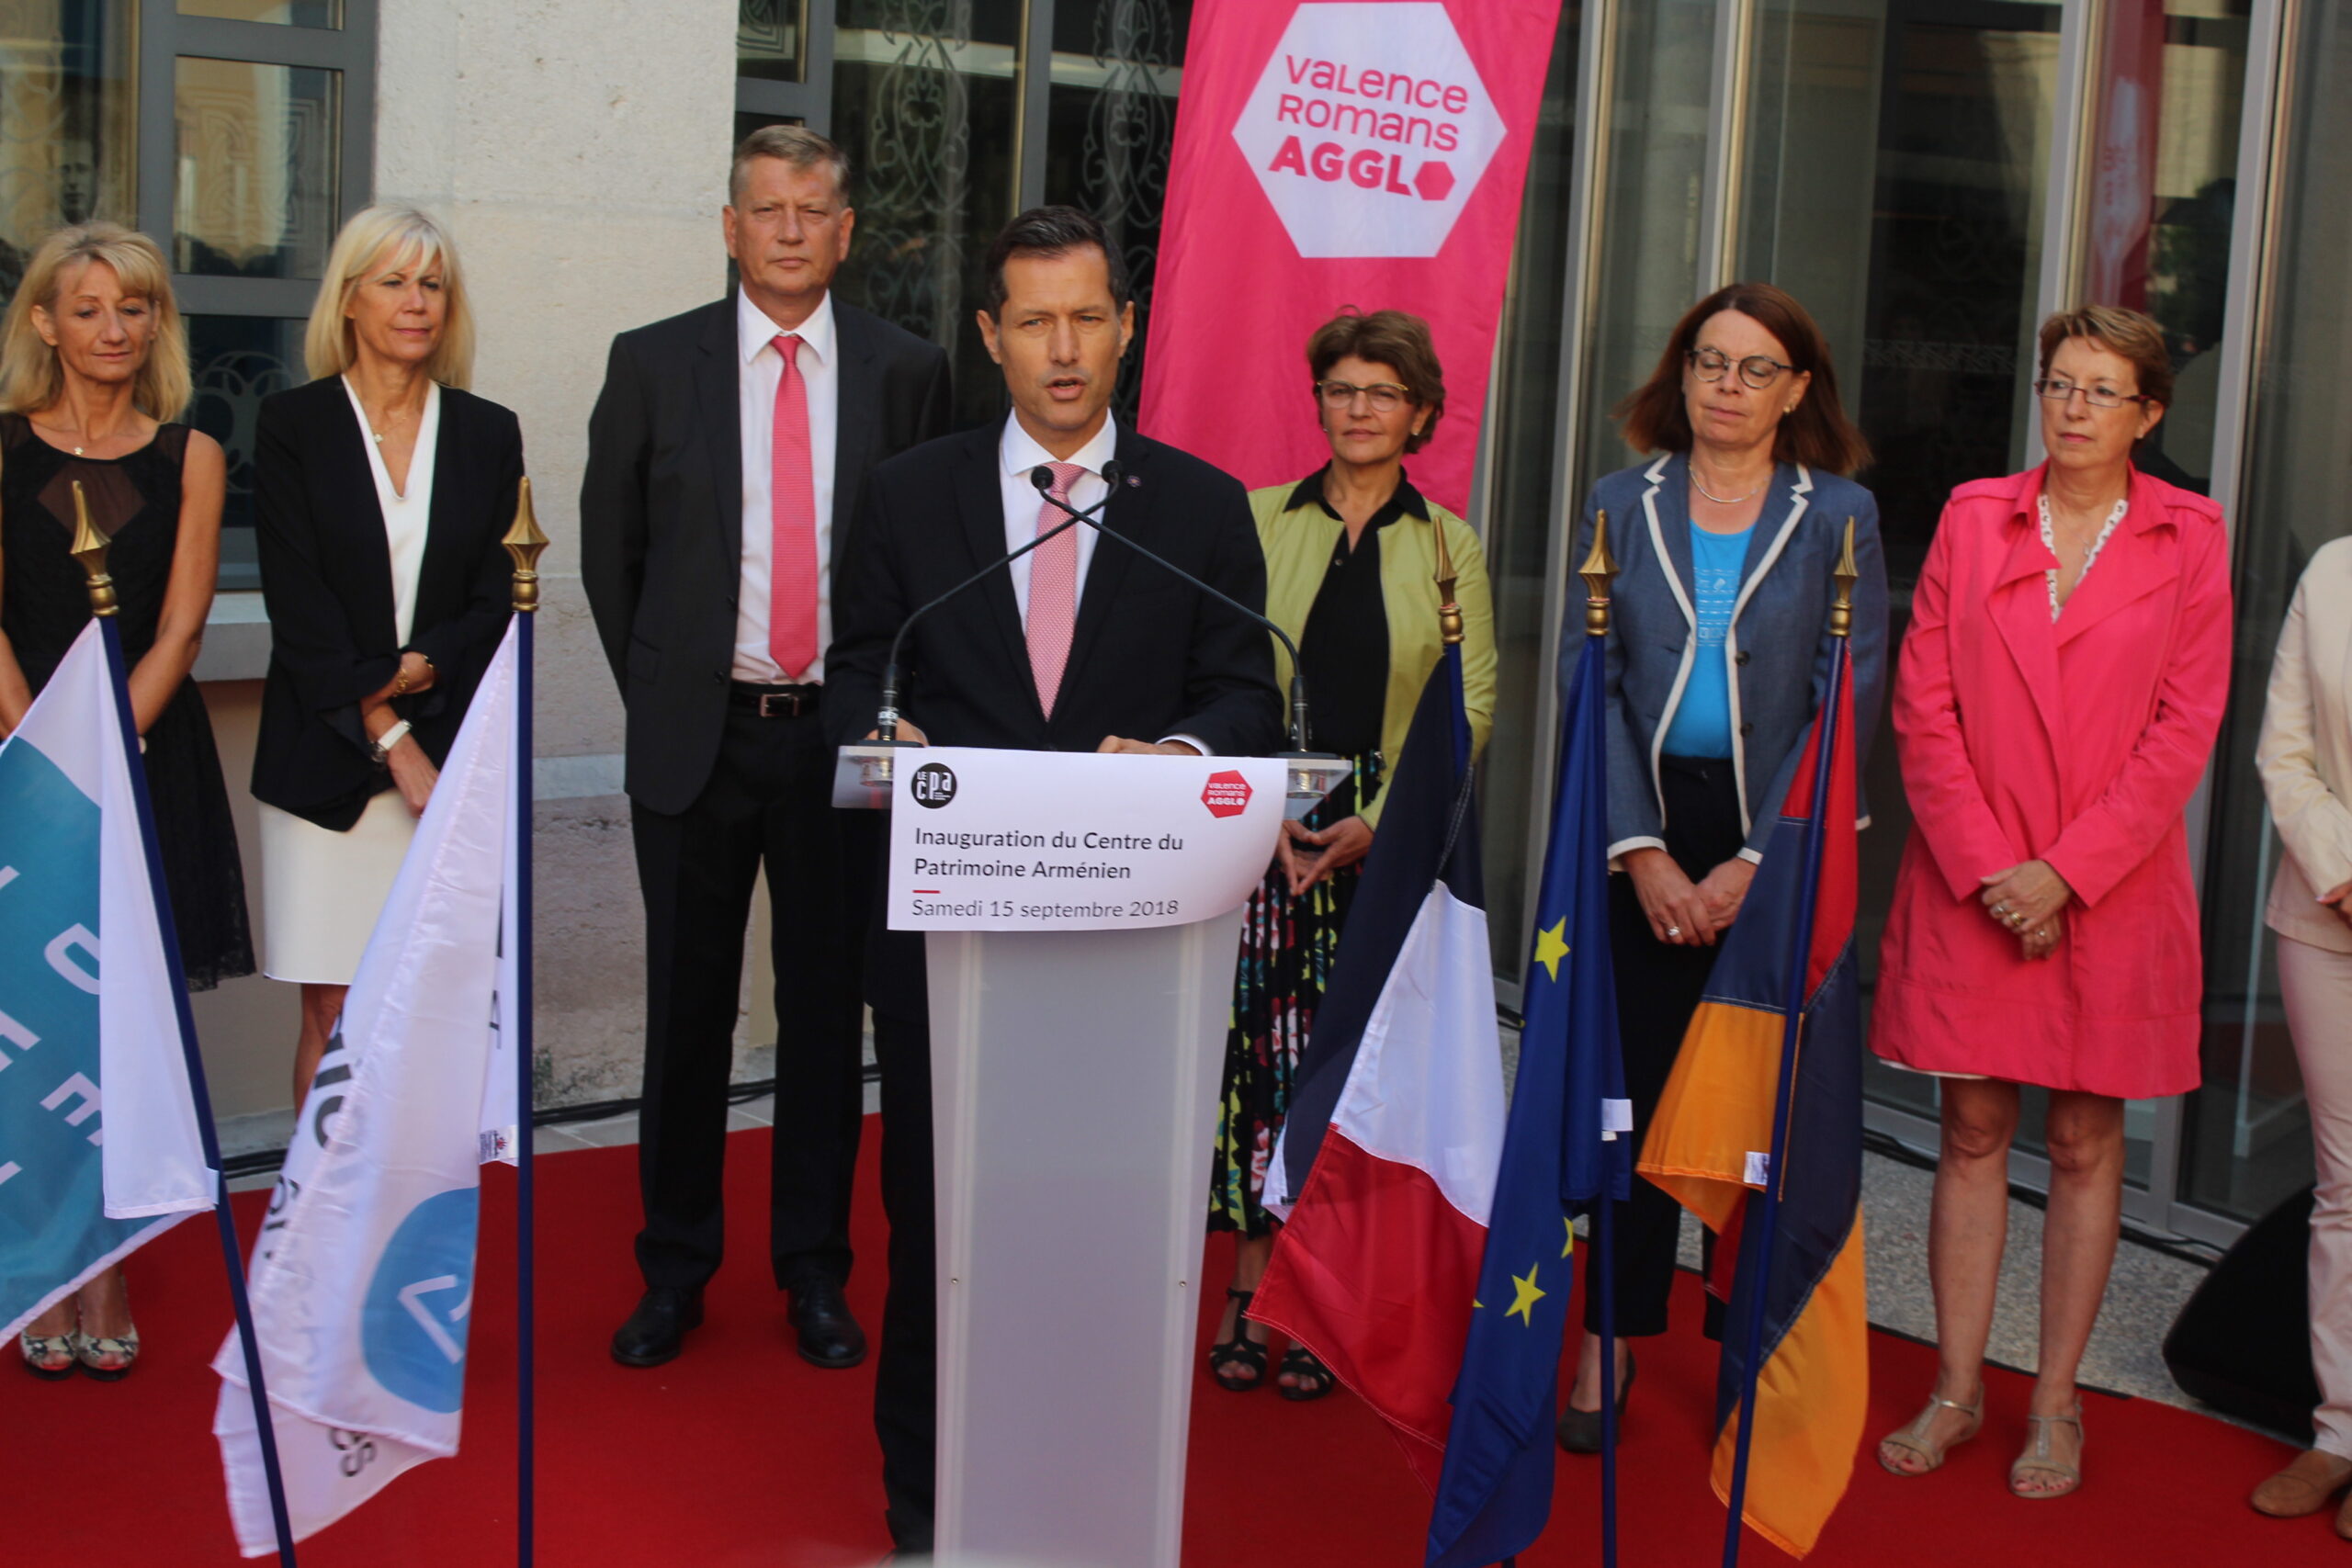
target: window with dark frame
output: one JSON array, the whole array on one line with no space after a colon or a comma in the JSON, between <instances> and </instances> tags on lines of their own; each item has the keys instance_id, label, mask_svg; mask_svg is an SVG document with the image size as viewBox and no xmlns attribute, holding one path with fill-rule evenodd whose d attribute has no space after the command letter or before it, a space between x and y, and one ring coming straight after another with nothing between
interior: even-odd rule
<instances>
[{"instance_id":1,"label":"window with dark frame","mask_svg":"<svg viewBox=\"0 0 2352 1568\"><path fill-rule=\"evenodd\" d=\"M96 218L125 222L153 237L169 258L190 342L196 392L186 418L223 443L230 461L220 587L226 592L259 586L252 534L252 434L261 399L306 379L300 340L329 247L341 222L370 197L378 0L0 0L0 30L18 44L0 60L0 305L13 296L27 257L54 228Z\"/></svg>"}]
</instances>

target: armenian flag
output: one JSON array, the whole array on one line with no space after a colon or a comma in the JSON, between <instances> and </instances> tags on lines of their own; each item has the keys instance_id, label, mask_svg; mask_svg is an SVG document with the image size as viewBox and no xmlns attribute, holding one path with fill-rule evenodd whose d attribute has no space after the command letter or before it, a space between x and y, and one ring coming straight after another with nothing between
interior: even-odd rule
<instances>
[{"instance_id":1,"label":"armenian flag","mask_svg":"<svg viewBox=\"0 0 2352 1568\"><path fill-rule=\"evenodd\" d=\"M1849 1481L1867 1407L1867 1324L1860 1191L1861 1155L1861 1036L1855 950L1857 779L1849 660L1842 637L1835 643L1827 696L1737 920L1727 936L1651 1126L1638 1168L1716 1233L1718 1260L1736 1257L1718 1385L1713 1484L1728 1505L1737 1498L1746 1524L1795 1557L1810 1552ZM1744 1406L1753 1386L1752 1489L1739 1467ZM1775 1159L1776 1108L1786 1104L1786 1124ZM1759 1319L1761 1330L1750 1339L1740 1326Z\"/></svg>"}]
</instances>

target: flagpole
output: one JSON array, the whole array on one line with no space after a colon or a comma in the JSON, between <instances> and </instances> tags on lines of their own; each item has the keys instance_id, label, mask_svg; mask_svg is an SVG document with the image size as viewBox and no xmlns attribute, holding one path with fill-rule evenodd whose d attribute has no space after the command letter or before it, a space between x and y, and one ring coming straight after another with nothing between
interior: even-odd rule
<instances>
[{"instance_id":1,"label":"flagpole","mask_svg":"<svg viewBox=\"0 0 2352 1568\"><path fill-rule=\"evenodd\" d=\"M1613 1161L1605 1161L1600 1200L1593 1209L1595 1260L1598 1276L1600 1347L1601 1444L1601 1568L1616 1568L1618 1542L1617 1473L1618 1414L1614 1353L1617 1342L1614 1303L1615 1283ZM1597 511L1593 547L1578 573L1588 587L1585 658L1604 658L1610 622L1612 583L1618 569L1608 547L1606 511Z\"/></svg>"},{"instance_id":2,"label":"flagpole","mask_svg":"<svg viewBox=\"0 0 2352 1568\"><path fill-rule=\"evenodd\" d=\"M535 1319L533 1112L535 1059L532 1032L532 721L535 624L540 596L537 561L549 541L536 523L529 478L520 479L515 519L502 541L514 562L512 606L517 620L513 786L516 794L511 818L523 838L515 847L514 884L506 892L514 901L517 943L513 1017L501 1019L512 1046L516 1081L518 1389L517 1482L517 1563L531 1568L535 1551Z\"/></svg>"},{"instance_id":3,"label":"flagpole","mask_svg":"<svg viewBox=\"0 0 2352 1568\"><path fill-rule=\"evenodd\" d=\"M83 485L73 481L76 529L69 551L85 569L93 615L98 621L156 918L204 1159L215 1179L214 1211L254 1410L280 1563L294 1568L296 1557L281 1469L239 1244L187 985L175 918L164 874L136 721L130 701L118 616L119 604L107 562L110 540L90 519Z\"/></svg>"},{"instance_id":4,"label":"flagpole","mask_svg":"<svg viewBox=\"0 0 2352 1568\"><path fill-rule=\"evenodd\" d=\"M1827 627L1834 640L1830 673L1820 715L1810 817L1805 835L1796 931L1784 992L1784 1020L1770 1147L1762 1203L1755 1224L1744 1225L1741 1274L1747 1283L1743 1381L1723 1557L1724 1568L1736 1568L1742 1539L1744 1506L1760 1375L1761 1342L1784 1169L1821 867L1826 836L1825 820L1837 748L1841 692L1848 674L1852 588L1859 576L1853 547L1854 520L1847 519L1843 550L1835 570L1836 593Z\"/></svg>"}]
</instances>

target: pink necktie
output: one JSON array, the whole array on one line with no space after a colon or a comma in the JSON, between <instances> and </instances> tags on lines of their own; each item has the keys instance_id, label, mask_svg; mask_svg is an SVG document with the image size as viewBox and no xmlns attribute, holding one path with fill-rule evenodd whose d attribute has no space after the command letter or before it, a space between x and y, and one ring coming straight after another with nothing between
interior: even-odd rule
<instances>
[{"instance_id":1,"label":"pink necktie","mask_svg":"<svg viewBox=\"0 0 2352 1568\"><path fill-rule=\"evenodd\" d=\"M1050 719L1066 668L1073 635L1078 582L1078 544L1076 526L1034 550L1027 607L1026 634L1031 663L1042 709ZM1048 494L1067 502L1073 485L1085 470L1076 464L1050 463L1054 479ZM1035 531L1041 536L1069 519L1069 514L1049 502L1041 506Z\"/></svg>"},{"instance_id":2,"label":"pink necktie","mask_svg":"<svg viewBox=\"0 0 2352 1568\"><path fill-rule=\"evenodd\" d=\"M771 463L772 560L769 611L769 649L786 679L797 679L818 659L818 578L813 471L806 382L796 366L801 338L779 333L773 341L784 362L774 409Z\"/></svg>"}]
</instances>

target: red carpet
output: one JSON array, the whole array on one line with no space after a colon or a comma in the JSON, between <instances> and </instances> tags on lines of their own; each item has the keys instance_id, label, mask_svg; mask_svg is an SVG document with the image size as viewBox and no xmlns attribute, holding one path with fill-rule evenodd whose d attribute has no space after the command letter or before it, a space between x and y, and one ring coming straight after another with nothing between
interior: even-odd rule
<instances>
[{"instance_id":1,"label":"red carpet","mask_svg":"<svg viewBox=\"0 0 2352 1568\"><path fill-rule=\"evenodd\" d=\"M539 1562L560 1568L867 1564L888 1549L869 1409L872 1364L846 1374L816 1371L792 1354L763 1262L765 1130L734 1135L729 1170L732 1257L708 1293L709 1320L680 1360L650 1373L616 1367L604 1347L639 1289L628 1245L638 1217L633 1149L562 1154L542 1162L540 1185ZM1899 1482L1866 1459L1812 1562L1829 1568L1985 1568L2003 1563L2340 1563L2352 1561L2324 1516L2282 1523L2253 1515L2243 1497L2289 1450L2224 1424L2148 1402L2089 1397L2086 1490L2070 1499L2028 1504L2005 1495L2005 1468L2024 1440L2025 1380L1995 1373L1985 1432L1933 1477ZM10 1369L0 1380L0 1450L8 1455L0 1564L133 1563L193 1568L236 1563L209 1426L217 1383L205 1366L231 1320L211 1224L191 1220L133 1258L130 1269L147 1358L128 1382L42 1384ZM1419 1564L1427 1506L1374 1417L1345 1393L1309 1406L1220 1391L1199 1380L1189 1476L1186 1563L1206 1568ZM492 1568L513 1562L512 1268L486 1267L477 1299L464 1454L403 1476L372 1505L301 1546L311 1568ZM1623 1465L1623 1563L1692 1565L1718 1560L1722 1513L1704 1483L1713 1355L1697 1333L1697 1282L1685 1277L1677 1333L1645 1345ZM1588 1563L1597 1559L1598 1461L1562 1460L1553 1528L1523 1568ZM1873 1434L1911 1416L1933 1375L1931 1351L1888 1336L1873 1336ZM884 1241L868 1132L852 1303L870 1330L879 1324ZM511 1178L493 1169L484 1226L485 1258L512 1258ZM1742 1561L1763 1565L1787 1561L1752 1536ZM249 1237L264 1193L237 1201ZM1225 1278L1223 1247L1214 1247L1204 1279Z\"/></svg>"}]
</instances>

